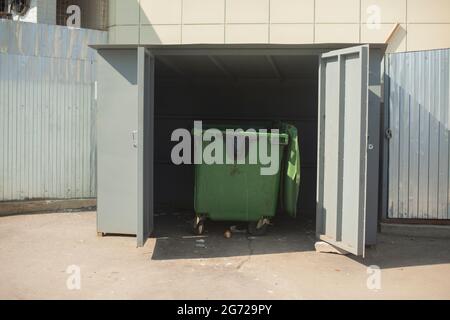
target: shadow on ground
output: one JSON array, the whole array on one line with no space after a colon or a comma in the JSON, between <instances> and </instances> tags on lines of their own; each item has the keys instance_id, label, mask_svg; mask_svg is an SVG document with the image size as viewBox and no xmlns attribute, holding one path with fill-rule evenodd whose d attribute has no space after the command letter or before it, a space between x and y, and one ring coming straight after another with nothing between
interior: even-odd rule
<instances>
[{"instance_id":1,"label":"shadow on ground","mask_svg":"<svg viewBox=\"0 0 450 320\"><path fill-rule=\"evenodd\" d=\"M189 212L176 212L168 214L162 213L155 216L155 230L154 235L156 242L152 260L209 258L271 254L306 251L314 250L315 235L311 220L303 219L294 219L287 217L275 218L266 235L258 237L252 237L243 230L239 232L234 232L230 239L224 238L224 232L232 226L237 226L243 229L237 222L219 222L207 221L205 234L201 236L195 236L192 231L193 214Z\"/></svg>"},{"instance_id":2,"label":"shadow on ground","mask_svg":"<svg viewBox=\"0 0 450 320\"><path fill-rule=\"evenodd\" d=\"M450 263L450 239L440 239L420 237L410 237L394 235L378 234L376 246L372 246L366 249L366 258L349 256L352 259L366 266L374 265L378 266L382 269L396 268L442 264L446 264Z\"/></svg>"},{"instance_id":3,"label":"shadow on ground","mask_svg":"<svg viewBox=\"0 0 450 320\"><path fill-rule=\"evenodd\" d=\"M155 216L155 235L156 241L152 259L157 260L216 258L238 256L290 253L314 251L315 235L315 220L302 217L295 219L283 216L278 216L273 220L273 224L268 231L267 235L259 237L253 237L244 232L233 233L230 239L224 238L224 231L237 223L230 222L218 222L208 221L205 234L201 236L193 235L191 227L193 214L189 212L174 212L170 213L161 213ZM367 266L376 265L383 269L440 264L450 263L450 239L439 239L415 237L410 237L379 234L376 246L367 247L365 259L349 255L348 258Z\"/></svg>"}]
</instances>

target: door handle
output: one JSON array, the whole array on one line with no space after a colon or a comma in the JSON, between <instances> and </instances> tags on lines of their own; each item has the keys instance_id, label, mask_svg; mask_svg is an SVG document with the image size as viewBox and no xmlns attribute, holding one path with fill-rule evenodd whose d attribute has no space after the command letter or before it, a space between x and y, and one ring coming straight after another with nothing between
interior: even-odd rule
<instances>
[{"instance_id":1,"label":"door handle","mask_svg":"<svg viewBox=\"0 0 450 320\"><path fill-rule=\"evenodd\" d=\"M137 148L138 146L138 132L137 130L133 130L131 133L132 139L132 143L134 148Z\"/></svg>"}]
</instances>

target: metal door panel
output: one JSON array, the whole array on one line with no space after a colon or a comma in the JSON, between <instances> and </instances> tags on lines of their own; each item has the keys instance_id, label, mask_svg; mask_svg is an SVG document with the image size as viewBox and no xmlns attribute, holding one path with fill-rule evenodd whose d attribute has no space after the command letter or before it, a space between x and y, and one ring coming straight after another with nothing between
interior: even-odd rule
<instances>
[{"instance_id":1,"label":"metal door panel","mask_svg":"<svg viewBox=\"0 0 450 320\"><path fill-rule=\"evenodd\" d=\"M130 234L137 234L138 186L138 149L135 144L136 134L138 127L138 96L137 73L137 50L133 49L121 50L106 50L99 50L98 73L97 148L98 167L97 231L105 233Z\"/></svg>"},{"instance_id":2,"label":"metal door panel","mask_svg":"<svg viewBox=\"0 0 450 320\"><path fill-rule=\"evenodd\" d=\"M319 238L356 255L364 255L365 235L367 157L368 136L367 127L369 56L369 46L360 46L331 52L322 55L320 60L319 81L319 126L318 171L317 234Z\"/></svg>"},{"instance_id":3,"label":"metal door panel","mask_svg":"<svg viewBox=\"0 0 450 320\"><path fill-rule=\"evenodd\" d=\"M139 120L138 139L138 170L139 174L138 179L139 186L138 195L138 219L137 246L143 246L153 230L153 205L154 201L153 196L153 170L154 162L153 155L154 145L153 141L154 137L154 88L155 62L154 58L149 51L142 47L138 47L138 79L139 93L138 98L139 102L138 107Z\"/></svg>"}]
</instances>

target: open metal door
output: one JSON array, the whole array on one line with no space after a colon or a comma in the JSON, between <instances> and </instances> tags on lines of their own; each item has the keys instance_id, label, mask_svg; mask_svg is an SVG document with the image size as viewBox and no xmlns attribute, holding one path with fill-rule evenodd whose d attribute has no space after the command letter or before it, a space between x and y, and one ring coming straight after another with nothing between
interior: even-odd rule
<instances>
[{"instance_id":1,"label":"open metal door","mask_svg":"<svg viewBox=\"0 0 450 320\"><path fill-rule=\"evenodd\" d=\"M143 246L153 230L154 197L153 199L153 168L154 164L153 160L154 148L154 89L155 67L155 60L153 55L144 47L139 47L138 50L138 137L138 173L139 171L138 182L140 187L138 193L137 241L137 246Z\"/></svg>"},{"instance_id":2,"label":"open metal door","mask_svg":"<svg viewBox=\"0 0 450 320\"><path fill-rule=\"evenodd\" d=\"M319 122L318 135L319 139L318 154L317 218L316 231L318 238L335 246L356 255L364 255L365 241L367 170L368 131L368 106L369 46L366 45L323 53L320 59L319 78Z\"/></svg>"}]
</instances>

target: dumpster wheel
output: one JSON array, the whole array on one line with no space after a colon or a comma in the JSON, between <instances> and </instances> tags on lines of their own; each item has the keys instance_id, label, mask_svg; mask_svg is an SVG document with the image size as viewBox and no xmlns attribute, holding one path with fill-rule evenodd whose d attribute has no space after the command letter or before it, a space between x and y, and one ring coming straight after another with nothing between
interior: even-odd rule
<instances>
[{"instance_id":1,"label":"dumpster wheel","mask_svg":"<svg viewBox=\"0 0 450 320\"><path fill-rule=\"evenodd\" d=\"M205 229L205 219L201 217L197 216L194 218L193 227L194 234L198 235L202 235L204 233Z\"/></svg>"},{"instance_id":2,"label":"dumpster wheel","mask_svg":"<svg viewBox=\"0 0 450 320\"><path fill-rule=\"evenodd\" d=\"M270 222L265 218L264 218L258 221L252 221L248 223L248 232L250 235L257 236L261 236L267 233L267 228Z\"/></svg>"}]
</instances>

